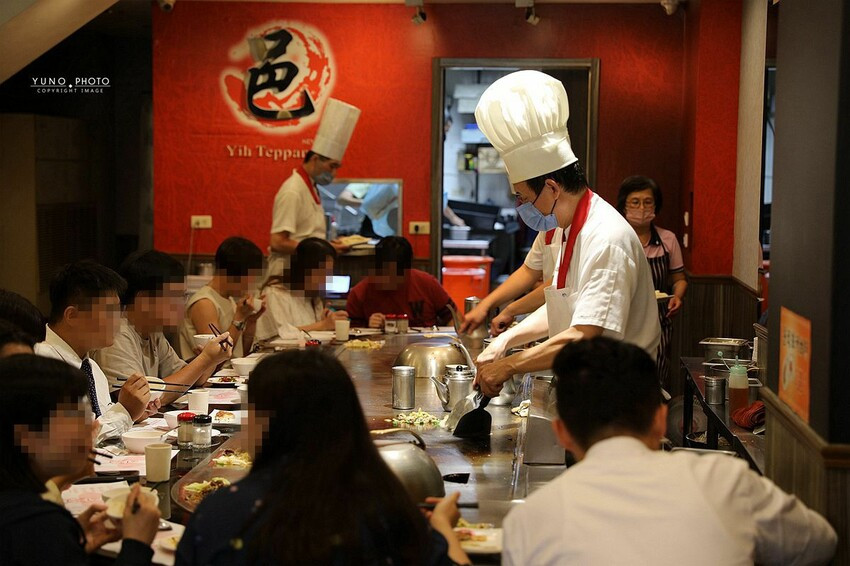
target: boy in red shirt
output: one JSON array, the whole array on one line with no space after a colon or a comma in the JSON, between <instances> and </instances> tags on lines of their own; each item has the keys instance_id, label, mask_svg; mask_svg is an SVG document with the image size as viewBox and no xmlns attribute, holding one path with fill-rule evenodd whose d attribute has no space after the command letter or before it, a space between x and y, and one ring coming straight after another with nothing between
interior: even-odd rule
<instances>
[{"instance_id":1,"label":"boy in red shirt","mask_svg":"<svg viewBox=\"0 0 850 566\"><path fill-rule=\"evenodd\" d=\"M422 271L411 268L413 253L410 243L404 237L390 236L382 239L375 247L376 272L353 287L348 297L346 309L352 321L352 326L362 326L366 324L371 328L383 328L386 314L408 314L410 326L448 325L452 319L448 305L455 306L436 278Z\"/></svg>"}]
</instances>

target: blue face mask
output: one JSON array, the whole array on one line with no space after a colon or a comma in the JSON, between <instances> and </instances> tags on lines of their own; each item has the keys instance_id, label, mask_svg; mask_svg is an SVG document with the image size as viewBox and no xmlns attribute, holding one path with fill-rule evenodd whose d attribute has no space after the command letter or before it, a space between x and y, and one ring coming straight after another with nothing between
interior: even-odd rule
<instances>
[{"instance_id":1,"label":"blue face mask","mask_svg":"<svg viewBox=\"0 0 850 566\"><path fill-rule=\"evenodd\" d=\"M533 230L540 232L545 232L558 227L558 221L556 217L553 213L557 198L553 204L552 209L549 214L545 215L533 205L535 201L522 204L516 208L517 212L525 224Z\"/></svg>"},{"instance_id":2,"label":"blue face mask","mask_svg":"<svg viewBox=\"0 0 850 566\"><path fill-rule=\"evenodd\" d=\"M326 171L321 173L314 178L315 184L325 186L332 183L334 179L334 175L331 171Z\"/></svg>"}]
</instances>

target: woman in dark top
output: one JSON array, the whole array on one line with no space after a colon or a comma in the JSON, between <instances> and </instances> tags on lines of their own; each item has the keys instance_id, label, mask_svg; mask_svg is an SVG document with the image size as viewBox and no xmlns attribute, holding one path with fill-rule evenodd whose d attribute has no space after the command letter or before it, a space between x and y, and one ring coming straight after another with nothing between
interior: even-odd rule
<instances>
[{"instance_id":1,"label":"woman in dark top","mask_svg":"<svg viewBox=\"0 0 850 566\"><path fill-rule=\"evenodd\" d=\"M396 565L469 563L451 528L457 519L456 498L445 498L435 509L430 519L431 528L391 470L386 466L372 441L351 379L336 359L313 350L290 351L266 358L253 370L249 386L249 413L243 448L257 452L252 469L246 478L228 488L222 488L203 501L188 524L177 551L177 564L231 565L260 563L265 564Z\"/></svg>"},{"instance_id":2,"label":"woman in dark top","mask_svg":"<svg viewBox=\"0 0 850 566\"><path fill-rule=\"evenodd\" d=\"M0 360L0 381L2 385L4 405L0 417L0 564L48 564L77 565L88 564L88 554L107 542L120 539L120 532L106 529L104 506L94 506L75 519L65 508L42 498L46 481L53 477L73 475L86 467L91 448L92 436L91 409L86 400L88 385L86 376L79 370L61 361L21 353ZM139 508L134 514L131 509L139 493L135 488L129 497L122 523L124 541L116 565L149 565L153 553L150 544L157 531L159 516L158 508L144 498L139 499Z\"/></svg>"}]
</instances>

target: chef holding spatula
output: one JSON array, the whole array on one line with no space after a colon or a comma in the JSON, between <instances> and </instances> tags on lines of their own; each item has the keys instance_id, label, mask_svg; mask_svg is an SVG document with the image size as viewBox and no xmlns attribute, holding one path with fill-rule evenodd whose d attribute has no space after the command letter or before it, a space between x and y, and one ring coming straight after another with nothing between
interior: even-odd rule
<instances>
[{"instance_id":1,"label":"chef holding spatula","mask_svg":"<svg viewBox=\"0 0 850 566\"><path fill-rule=\"evenodd\" d=\"M569 113L567 94L561 82L549 75L536 71L519 71L497 80L482 95L475 112L478 126L502 157L517 201L517 212L530 228L540 231L564 228L552 284L545 289L545 304L513 330L507 348L548 336L543 344L496 361L486 350L480 358L476 382L486 396L496 396L510 375L550 369L555 356L565 343L603 335L633 343L652 354L656 351L660 337L657 308L649 267L636 234L615 209L589 189L584 173L571 147L566 126Z\"/></svg>"}]
</instances>

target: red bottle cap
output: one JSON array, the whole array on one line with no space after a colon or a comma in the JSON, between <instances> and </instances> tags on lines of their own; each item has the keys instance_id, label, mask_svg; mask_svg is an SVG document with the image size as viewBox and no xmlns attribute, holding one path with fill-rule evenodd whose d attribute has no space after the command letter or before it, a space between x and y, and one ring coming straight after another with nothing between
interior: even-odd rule
<instances>
[{"instance_id":1,"label":"red bottle cap","mask_svg":"<svg viewBox=\"0 0 850 566\"><path fill-rule=\"evenodd\" d=\"M177 415L178 422L192 422L195 416L196 416L195 413L191 412L184 412Z\"/></svg>"}]
</instances>

